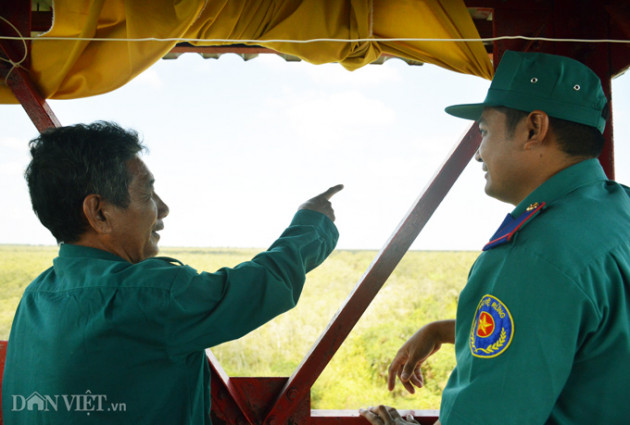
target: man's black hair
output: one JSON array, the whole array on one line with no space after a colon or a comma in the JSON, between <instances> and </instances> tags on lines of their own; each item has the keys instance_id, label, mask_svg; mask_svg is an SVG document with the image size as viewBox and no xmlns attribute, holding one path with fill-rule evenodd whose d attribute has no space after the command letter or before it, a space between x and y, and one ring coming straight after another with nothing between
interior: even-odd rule
<instances>
[{"instance_id":1,"label":"man's black hair","mask_svg":"<svg viewBox=\"0 0 630 425\"><path fill-rule=\"evenodd\" d=\"M595 158L599 156L603 148L605 141L604 137L597 128L590 126L574 122L553 117L549 117L550 127L551 131L553 132L562 151L569 155L582 157ZM529 115L528 112L506 107L500 106L492 108L504 113L506 117L506 131L508 137L512 137L517 126L520 121Z\"/></svg>"},{"instance_id":2,"label":"man's black hair","mask_svg":"<svg viewBox=\"0 0 630 425\"><path fill-rule=\"evenodd\" d=\"M58 242L75 243L87 228L88 223L83 213L83 201L88 194L98 194L104 199L122 208L127 208L130 202L129 185L132 177L127 169L127 162L144 149L135 131L124 129L114 123L101 121L90 124L80 124L64 127L48 129L29 143L32 159L25 173L34 212L45 227L49 229Z\"/></svg>"}]
</instances>

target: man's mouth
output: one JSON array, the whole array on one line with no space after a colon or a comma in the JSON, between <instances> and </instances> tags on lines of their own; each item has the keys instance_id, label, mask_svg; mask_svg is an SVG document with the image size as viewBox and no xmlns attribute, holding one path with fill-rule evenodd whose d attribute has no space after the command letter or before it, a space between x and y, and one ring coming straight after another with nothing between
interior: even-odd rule
<instances>
[{"instance_id":1,"label":"man's mouth","mask_svg":"<svg viewBox=\"0 0 630 425\"><path fill-rule=\"evenodd\" d=\"M164 227L163 223L159 223L152 231L152 235L158 238L160 238L160 235L156 232L158 232L164 229Z\"/></svg>"}]
</instances>

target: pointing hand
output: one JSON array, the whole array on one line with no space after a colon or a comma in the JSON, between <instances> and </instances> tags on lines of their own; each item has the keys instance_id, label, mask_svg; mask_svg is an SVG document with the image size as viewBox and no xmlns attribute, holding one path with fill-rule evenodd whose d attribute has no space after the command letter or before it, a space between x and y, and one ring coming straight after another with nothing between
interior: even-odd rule
<instances>
[{"instance_id":1,"label":"pointing hand","mask_svg":"<svg viewBox=\"0 0 630 425\"><path fill-rule=\"evenodd\" d=\"M344 188L343 184L339 184L330 188L326 191L310 199L301 205L298 209L306 209L316 211L324 214L330 218L333 222L335 219L334 211L330 200L333 196Z\"/></svg>"}]
</instances>

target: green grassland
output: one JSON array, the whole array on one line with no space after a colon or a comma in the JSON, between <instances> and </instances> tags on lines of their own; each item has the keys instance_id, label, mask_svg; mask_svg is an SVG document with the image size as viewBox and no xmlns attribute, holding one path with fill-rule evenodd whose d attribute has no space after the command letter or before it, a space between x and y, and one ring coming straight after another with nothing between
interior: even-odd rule
<instances>
[{"instance_id":1,"label":"green grassland","mask_svg":"<svg viewBox=\"0 0 630 425\"><path fill-rule=\"evenodd\" d=\"M385 379L389 363L402 343L421 326L431 321L455 317L457 298L465 282L468 271L479 253L473 252L411 252L406 255L312 388L312 409L353 409L382 403L410 409L439 409L440 394L455 363L452 346L446 346L423 367L426 387L412 395L407 394L399 384L391 394L386 388ZM232 376L290 376L349 295L376 255L374 251L340 251L334 252L323 265L309 274L302 296L297 307L242 338L213 348L215 354L228 374ZM24 288L40 273L50 265L57 252L57 247L15 246L0 246L0 339L7 339L14 313ZM224 266L233 266L254 256L258 250L242 249L224 249L164 248L160 255L175 257L199 270L213 271Z\"/></svg>"}]
</instances>

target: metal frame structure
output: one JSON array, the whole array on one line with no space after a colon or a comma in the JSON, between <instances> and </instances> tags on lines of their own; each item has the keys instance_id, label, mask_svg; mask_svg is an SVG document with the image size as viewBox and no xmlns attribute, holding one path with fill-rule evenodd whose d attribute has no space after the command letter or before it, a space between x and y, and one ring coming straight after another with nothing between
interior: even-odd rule
<instances>
[{"instance_id":1,"label":"metal frame structure","mask_svg":"<svg viewBox=\"0 0 630 425\"><path fill-rule=\"evenodd\" d=\"M473 156L481 142L479 134L474 125L462 139L403 218L336 315L290 378L230 378L208 349L208 357L212 373L212 416L215 424L263 424L267 425L300 424L326 425L367 423L354 411L311 411L310 389L423 228ZM630 2L587 0L532 1L528 0L466 0L482 38L505 36L526 36L539 38L610 39L630 39ZM591 67L601 78L606 95L612 99L610 79L630 66L630 44L535 41L510 39L495 41L486 45L496 65L505 50L536 51L560 54L576 58ZM6 80L38 130L61 125L31 81L26 70L0 61L0 76ZM50 26L51 13L30 12L30 1L0 2L0 16L6 17L25 35L34 30L44 31ZM202 47L178 45L171 52L175 55L190 51L214 54L233 52L244 54L277 53L265 48L244 46ZM610 120L605 132L606 145L600 161L609 177L614 178L613 124ZM14 64L20 61L28 44L0 40L0 52ZM437 419L437 411L414 411L414 416L422 424L433 424ZM14 35L11 27L0 21L0 34ZM6 343L0 343L0 362L6 347Z\"/></svg>"},{"instance_id":2,"label":"metal frame structure","mask_svg":"<svg viewBox=\"0 0 630 425\"><path fill-rule=\"evenodd\" d=\"M30 61L30 42L0 40L0 52L4 54L4 58L10 62L0 61L0 77L4 79L15 95L37 128L40 132L50 127L56 127L61 125L59 121L45 100L37 90L30 78L26 70ZM0 15L6 18L20 32L15 34L15 29L3 21L0 21L0 34L15 36L20 34L30 34L32 29L32 18L30 2L22 1L0 3Z\"/></svg>"}]
</instances>

